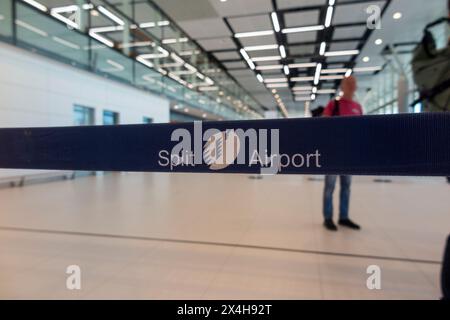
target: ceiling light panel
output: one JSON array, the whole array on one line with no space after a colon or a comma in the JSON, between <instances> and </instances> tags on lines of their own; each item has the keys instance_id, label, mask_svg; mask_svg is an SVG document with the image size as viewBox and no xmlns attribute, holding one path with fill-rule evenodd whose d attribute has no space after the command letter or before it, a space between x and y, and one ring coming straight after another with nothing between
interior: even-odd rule
<instances>
[{"instance_id":1,"label":"ceiling light panel","mask_svg":"<svg viewBox=\"0 0 450 320\"><path fill-rule=\"evenodd\" d=\"M309 62L311 63L300 63L288 64L289 68L315 68L317 65L317 63L313 62Z\"/></svg>"},{"instance_id":2,"label":"ceiling light panel","mask_svg":"<svg viewBox=\"0 0 450 320\"><path fill-rule=\"evenodd\" d=\"M304 26L300 27L286 28L282 30L282 33L286 34L293 33L300 33L307 32L320 31L324 29L325 27L322 25L315 25L311 26Z\"/></svg>"},{"instance_id":3,"label":"ceiling light panel","mask_svg":"<svg viewBox=\"0 0 450 320\"><path fill-rule=\"evenodd\" d=\"M233 36L236 38L243 38L254 37L258 37L271 35L275 34L273 30L263 30L261 31L254 31L237 33Z\"/></svg>"},{"instance_id":4,"label":"ceiling light panel","mask_svg":"<svg viewBox=\"0 0 450 320\"><path fill-rule=\"evenodd\" d=\"M332 19L333 17L334 7L332 6L328 6L326 14L324 26L327 28L331 26Z\"/></svg>"},{"instance_id":5,"label":"ceiling light panel","mask_svg":"<svg viewBox=\"0 0 450 320\"><path fill-rule=\"evenodd\" d=\"M272 61L276 61L281 60L281 56L264 56L260 57L253 57L252 60L254 62Z\"/></svg>"},{"instance_id":6,"label":"ceiling light panel","mask_svg":"<svg viewBox=\"0 0 450 320\"><path fill-rule=\"evenodd\" d=\"M280 32L281 30L279 21L278 16L279 15L275 12L272 12L271 15L272 22L274 31L276 32Z\"/></svg>"},{"instance_id":7,"label":"ceiling light panel","mask_svg":"<svg viewBox=\"0 0 450 320\"><path fill-rule=\"evenodd\" d=\"M344 50L340 51L329 51L325 52L325 56L327 57L344 56L350 56L357 55L359 54L359 50Z\"/></svg>"},{"instance_id":8,"label":"ceiling light panel","mask_svg":"<svg viewBox=\"0 0 450 320\"><path fill-rule=\"evenodd\" d=\"M256 68L256 70L279 70L283 69L283 65L258 65Z\"/></svg>"}]
</instances>

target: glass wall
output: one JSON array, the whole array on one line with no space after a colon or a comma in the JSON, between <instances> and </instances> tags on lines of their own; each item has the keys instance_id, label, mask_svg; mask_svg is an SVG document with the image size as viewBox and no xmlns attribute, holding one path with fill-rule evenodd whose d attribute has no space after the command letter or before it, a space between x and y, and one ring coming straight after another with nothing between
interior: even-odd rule
<instances>
[{"instance_id":1,"label":"glass wall","mask_svg":"<svg viewBox=\"0 0 450 320\"><path fill-rule=\"evenodd\" d=\"M1 0L0 5L0 34L4 40L10 39L19 46L86 70L169 98L182 104L205 111L225 119L243 119L262 118L259 104L251 97L208 55L194 42L189 39L176 25L149 1L138 2L130 1L120 1L111 6L105 1L96 0L88 1L81 0L65 1L38 1L38 6L19 0ZM15 23L10 18L15 11Z\"/></svg>"},{"instance_id":2,"label":"glass wall","mask_svg":"<svg viewBox=\"0 0 450 320\"><path fill-rule=\"evenodd\" d=\"M103 125L115 125L119 124L119 114L116 112L111 111L107 110L104 110L103 113Z\"/></svg>"},{"instance_id":3,"label":"glass wall","mask_svg":"<svg viewBox=\"0 0 450 320\"><path fill-rule=\"evenodd\" d=\"M4 38L4 39L9 41L11 40L13 35L12 20L12 1L8 0L1 0L0 3L0 37Z\"/></svg>"},{"instance_id":4,"label":"glass wall","mask_svg":"<svg viewBox=\"0 0 450 320\"><path fill-rule=\"evenodd\" d=\"M392 60L387 63L382 71L375 75L371 75L370 90L363 94L362 100L367 113L374 114L393 114L399 112L398 99L399 85L399 81L406 81L407 102L410 106L418 96L418 92L414 82L412 70L410 64L412 58L412 54L403 54L398 56L400 65ZM411 107L409 111L413 111L420 112L421 108L418 106L414 108ZM404 75L404 79L402 80L403 75Z\"/></svg>"},{"instance_id":5,"label":"glass wall","mask_svg":"<svg viewBox=\"0 0 450 320\"><path fill-rule=\"evenodd\" d=\"M83 106L75 105L74 108L74 125L80 126L85 125L94 125L95 123L95 113L94 108L87 107Z\"/></svg>"}]
</instances>

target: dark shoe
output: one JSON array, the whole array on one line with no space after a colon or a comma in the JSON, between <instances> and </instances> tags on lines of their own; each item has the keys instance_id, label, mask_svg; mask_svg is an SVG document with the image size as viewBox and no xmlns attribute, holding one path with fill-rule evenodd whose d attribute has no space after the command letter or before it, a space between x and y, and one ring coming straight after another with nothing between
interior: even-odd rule
<instances>
[{"instance_id":1,"label":"dark shoe","mask_svg":"<svg viewBox=\"0 0 450 320\"><path fill-rule=\"evenodd\" d=\"M324 220L324 225L327 230L332 231L336 231L338 230L332 219L328 219Z\"/></svg>"},{"instance_id":2,"label":"dark shoe","mask_svg":"<svg viewBox=\"0 0 450 320\"><path fill-rule=\"evenodd\" d=\"M360 230L361 228L361 227L353 222L349 219L345 219L343 220L339 220L339 225L343 226L356 230Z\"/></svg>"}]
</instances>

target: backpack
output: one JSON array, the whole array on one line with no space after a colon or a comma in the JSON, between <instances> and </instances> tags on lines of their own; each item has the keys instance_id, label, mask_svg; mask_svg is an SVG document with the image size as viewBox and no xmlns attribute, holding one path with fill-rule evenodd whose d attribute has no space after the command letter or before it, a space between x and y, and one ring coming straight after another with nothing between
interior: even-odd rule
<instances>
[{"instance_id":1,"label":"backpack","mask_svg":"<svg viewBox=\"0 0 450 320\"><path fill-rule=\"evenodd\" d=\"M429 29L434 26L443 22L449 23L450 18L442 18L426 26L423 38L420 44L414 50L412 62L412 68L414 80L418 88L420 95L419 99L413 102L412 106L419 102L423 102L426 111L450 111L450 45L441 50L437 50L435 40Z\"/></svg>"},{"instance_id":2,"label":"backpack","mask_svg":"<svg viewBox=\"0 0 450 320\"><path fill-rule=\"evenodd\" d=\"M333 110L331 116L339 116L340 114L340 109L339 102L338 100L334 100L334 105Z\"/></svg>"}]
</instances>

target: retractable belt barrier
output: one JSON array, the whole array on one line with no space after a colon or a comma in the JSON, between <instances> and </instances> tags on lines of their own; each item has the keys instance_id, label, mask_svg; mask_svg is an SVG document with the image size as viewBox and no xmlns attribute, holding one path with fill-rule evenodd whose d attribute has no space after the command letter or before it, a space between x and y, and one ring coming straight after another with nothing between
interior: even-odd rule
<instances>
[{"instance_id":1,"label":"retractable belt barrier","mask_svg":"<svg viewBox=\"0 0 450 320\"><path fill-rule=\"evenodd\" d=\"M202 122L171 124L100 126L27 128L10 128L0 129L0 168L109 171L243 173L389 175L432 176L450 176L450 113L426 113L422 114L376 115L353 117L313 118L236 121Z\"/></svg>"}]
</instances>

